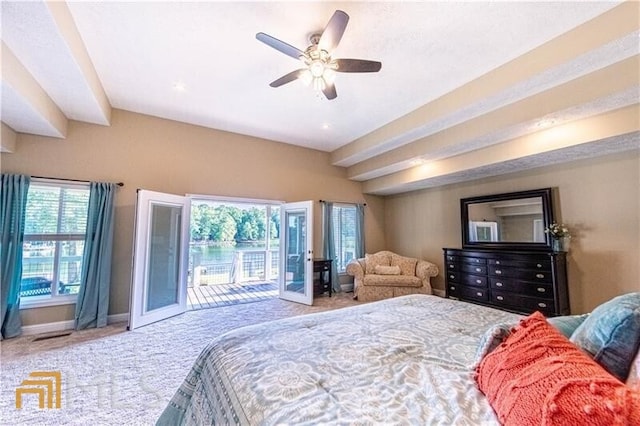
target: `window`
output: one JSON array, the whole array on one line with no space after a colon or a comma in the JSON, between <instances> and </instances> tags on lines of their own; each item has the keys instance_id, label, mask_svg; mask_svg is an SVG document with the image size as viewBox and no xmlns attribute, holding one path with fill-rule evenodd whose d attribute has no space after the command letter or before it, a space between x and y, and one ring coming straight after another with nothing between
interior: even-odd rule
<instances>
[{"instance_id":1,"label":"window","mask_svg":"<svg viewBox=\"0 0 640 426\"><path fill-rule=\"evenodd\" d=\"M28 307L69 303L75 302L80 285L89 198L89 184L55 183L33 180L29 188L27 199L23 253L23 266L20 295L22 305Z\"/></svg>"},{"instance_id":2,"label":"window","mask_svg":"<svg viewBox=\"0 0 640 426\"><path fill-rule=\"evenodd\" d=\"M335 251L337 259L336 269L338 273L345 273L347 263L355 257L356 243L356 208L354 205L342 204L335 204L332 209Z\"/></svg>"}]
</instances>

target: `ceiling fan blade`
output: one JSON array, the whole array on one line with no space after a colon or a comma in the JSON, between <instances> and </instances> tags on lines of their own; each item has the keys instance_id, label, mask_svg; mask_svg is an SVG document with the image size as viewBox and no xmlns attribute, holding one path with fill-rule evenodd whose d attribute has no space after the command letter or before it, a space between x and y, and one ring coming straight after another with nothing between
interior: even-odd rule
<instances>
[{"instance_id":1,"label":"ceiling fan blade","mask_svg":"<svg viewBox=\"0 0 640 426\"><path fill-rule=\"evenodd\" d=\"M305 56L303 52L295 47L292 46L265 33L260 32L256 34L256 39L281 52L295 59L299 59L301 56Z\"/></svg>"},{"instance_id":2,"label":"ceiling fan blade","mask_svg":"<svg viewBox=\"0 0 640 426\"><path fill-rule=\"evenodd\" d=\"M357 73L372 72L376 72L380 71L381 67L381 62L365 60L355 59L336 59L337 67L335 70L337 72L352 72Z\"/></svg>"},{"instance_id":3,"label":"ceiling fan blade","mask_svg":"<svg viewBox=\"0 0 640 426\"><path fill-rule=\"evenodd\" d=\"M270 82L270 86L275 88L283 85L293 81L301 77L302 73L306 70L304 69L300 69L289 73L279 78L271 83Z\"/></svg>"},{"instance_id":4,"label":"ceiling fan blade","mask_svg":"<svg viewBox=\"0 0 640 426\"><path fill-rule=\"evenodd\" d=\"M337 47L345 31L349 18L349 16L343 11L337 9L329 21L322 34L318 43L318 47L322 50L324 50L330 53Z\"/></svg>"},{"instance_id":5,"label":"ceiling fan blade","mask_svg":"<svg viewBox=\"0 0 640 426\"><path fill-rule=\"evenodd\" d=\"M335 86L333 83L326 83L326 80L325 82L325 86L323 90L322 90L324 94L328 100L332 100L336 98L337 94Z\"/></svg>"}]
</instances>

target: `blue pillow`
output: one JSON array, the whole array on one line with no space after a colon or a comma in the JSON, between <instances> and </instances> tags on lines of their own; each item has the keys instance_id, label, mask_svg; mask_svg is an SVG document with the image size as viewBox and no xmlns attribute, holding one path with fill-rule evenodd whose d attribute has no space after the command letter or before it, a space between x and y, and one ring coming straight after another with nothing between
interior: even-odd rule
<instances>
[{"instance_id":1,"label":"blue pillow","mask_svg":"<svg viewBox=\"0 0 640 426\"><path fill-rule=\"evenodd\" d=\"M569 339L577 328L577 327L581 325L588 316L588 314L584 314L580 315L573 315L553 317L547 318L547 322L549 323L557 329L566 337Z\"/></svg>"},{"instance_id":2,"label":"blue pillow","mask_svg":"<svg viewBox=\"0 0 640 426\"><path fill-rule=\"evenodd\" d=\"M623 382L627 379L633 359L640 345L640 292L635 292L616 297L596 308L577 328L571 336L570 340L588 354L608 371Z\"/></svg>"}]
</instances>

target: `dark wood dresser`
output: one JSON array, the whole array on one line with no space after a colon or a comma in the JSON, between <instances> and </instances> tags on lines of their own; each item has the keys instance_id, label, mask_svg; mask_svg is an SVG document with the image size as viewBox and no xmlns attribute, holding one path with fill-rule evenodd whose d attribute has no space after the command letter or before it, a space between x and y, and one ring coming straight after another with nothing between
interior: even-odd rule
<instances>
[{"instance_id":1,"label":"dark wood dresser","mask_svg":"<svg viewBox=\"0 0 640 426\"><path fill-rule=\"evenodd\" d=\"M527 315L537 310L548 316L568 315L570 311L566 271L566 252L535 252L477 249L458 249L444 248L444 255L446 274L446 297L472 302Z\"/></svg>"}]
</instances>

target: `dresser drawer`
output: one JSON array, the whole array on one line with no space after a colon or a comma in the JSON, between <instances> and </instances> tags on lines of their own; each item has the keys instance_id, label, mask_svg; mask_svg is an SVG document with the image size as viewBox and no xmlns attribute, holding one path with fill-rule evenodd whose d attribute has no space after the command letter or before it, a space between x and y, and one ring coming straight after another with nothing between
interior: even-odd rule
<instances>
[{"instance_id":1,"label":"dresser drawer","mask_svg":"<svg viewBox=\"0 0 640 426\"><path fill-rule=\"evenodd\" d=\"M482 258L470 257L466 257L462 256L464 257L459 257L459 261L465 264L482 265L486 265L486 259Z\"/></svg>"},{"instance_id":2,"label":"dresser drawer","mask_svg":"<svg viewBox=\"0 0 640 426\"><path fill-rule=\"evenodd\" d=\"M459 285L455 283L449 283L446 288L447 292L447 297L451 297L460 298L461 294L460 289L460 285Z\"/></svg>"},{"instance_id":3,"label":"dresser drawer","mask_svg":"<svg viewBox=\"0 0 640 426\"><path fill-rule=\"evenodd\" d=\"M460 274L454 271L447 271L447 281L450 282L460 282Z\"/></svg>"},{"instance_id":4,"label":"dresser drawer","mask_svg":"<svg viewBox=\"0 0 640 426\"><path fill-rule=\"evenodd\" d=\"M538 259L523 260L505 259L488 259L488 265L493 266L505 268L508 267L518 269L527 269L534 270L551 271L551 260L547 258L542 258Z\"/></svg>"},{"instance_id":5,"label":"dresser drawer","mask_svg":"<svg viewBox=\"0 0 640 426\"><path fill-rule=\"evenodd\" d=\"M481 301L488 301L489 299L488 294L488 290L483 288L477 288L464 286L460 288L461 297L468 299L476 300Z\"/></svg>"},{"instance_id":6,"label":"dresser drawer","mask_svg":"<svg viewBox=\"0 0 640 426\"><path fill-rule=\"evenodd\" d=\"M552 273L547 271L525 270L517 269L513 267L505 267L494 265L488 265L488 275L494 277L502 277L513 278L533 282L548 283L552 283Z\"/></svg>"},{"instance_id":7,"label":"dresser drawer","mask_svg":"<svg viewBox=\"0 0 640 426\"><path fill-rule=\"evenodd\" d=\"M486 265L476 264L470 264L462 263L460 266L460 270L471 274L482 275L486 275L487 273L487 267Z\"/></svg>"},{"instance_id":8,"label":"dresser drawer","mask_svg":"<svg viewBox=\"0 0 640 426\"><path fill-rule=\"evenodd\" d=\"M489 284L492 289L518 293L531 296L546 298L553 298L553 288L551 284L547 283L533 283L506 278L489 278Z\"/></svg>"},{"instance_id":9,"label":"dresser drawer","mask_svg":"<svg viewBox=\"0 0 640 426\"><path fill-rule=\"evenodd\" d=\"M322 263L314 262L313 268L314 272L319 272L328 271L331 269L331 265L330 264L321 262Z\"/></svg>"},{"instance_id":10,"label":"dresser drawer","mask_svg":"<svg viewBox=\"0 0 640 426\"><path fill-rule=\"evenodd\" d=\"M554 310L554 303L552 299L547 299L525 296L508 292L492 291L491 294L491 301L496 304L524 312L529 313L536 311L540 311L546 315L553 314Z\"/></svg>"},{"instance_id":11,"label":"dresser drawer","mask_svg":"<svg viewBox=\"0 0 640 426\"><path fill-rule=\"evenodd\" d=\"M463 284L476 287L482 287L487 288L488 286L488 280L486 276L470 275L461 275L461 280Z\"/></svg>"}]
</instances>

